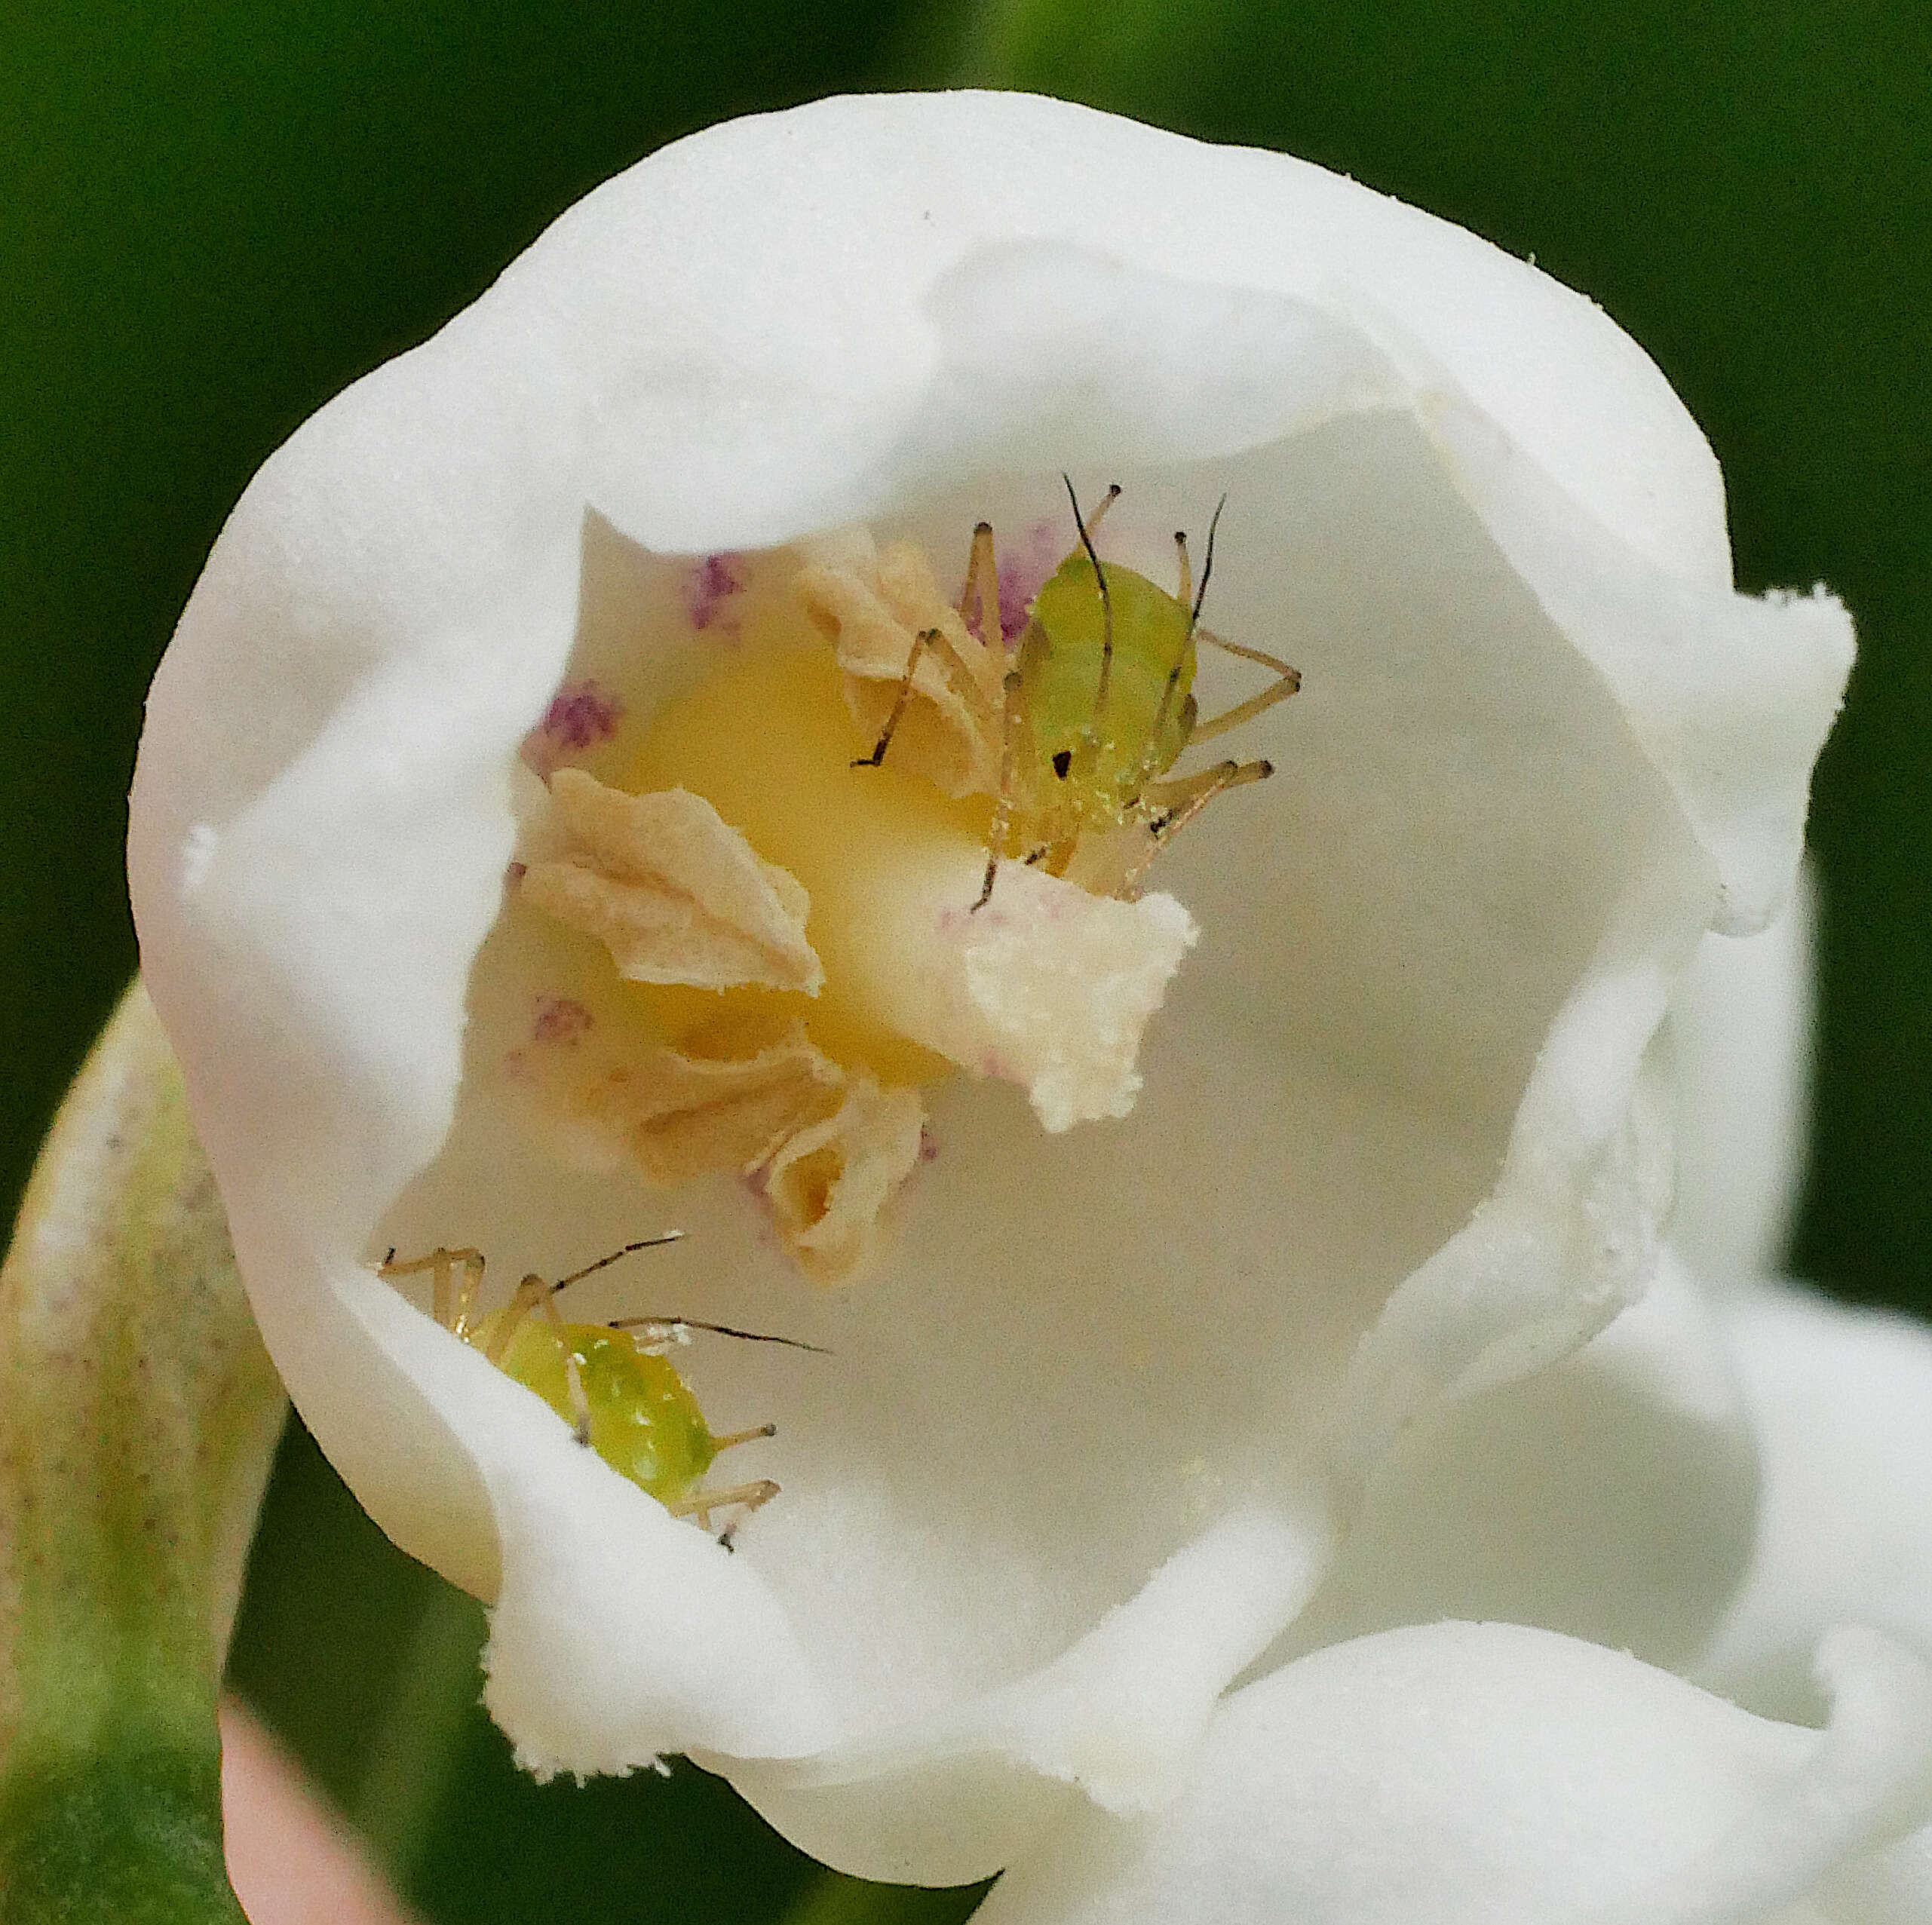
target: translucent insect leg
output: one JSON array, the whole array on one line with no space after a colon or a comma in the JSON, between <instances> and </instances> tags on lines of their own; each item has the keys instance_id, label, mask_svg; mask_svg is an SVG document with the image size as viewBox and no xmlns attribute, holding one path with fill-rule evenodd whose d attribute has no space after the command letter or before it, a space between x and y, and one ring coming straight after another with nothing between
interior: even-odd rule
<instances>
[{"instance_id":1,"label":"translucent insect leg","mask_svg":"<svg viewBox=\"0 0 1932 1925\"><path fill-rule=\"evenodd\" d=\"M525 1318L534 1307L541 1310L550 1325L561 1347L576 1440L587 1448L590 1442L590 1411L581 1372L555 1296L558 1286L532 1273L521 1280L483 1350L487 1360L501 1368L512 1341Z\"/></svg>"},{"instance_id":2,"label":"translucent insect leg","mask_svg":"<svg viewBox=\"0 0 1932 1925\"><path fill-rule=\"evenodd\" d=\"M763 1425L720 1436L714 1436L712 1440L714 1448L719 1451L751 1441L771 1438L777 1435L777 1427L774 1423L768 1423Z\"/></svg>"},{"instance_id":3,"label":"translucent insect leg","mask_svg":"<svg viewBox=\"0 0 1932 1925\"><path fill-rule=\"evenodd\" d=\"M532 1308L549 1298L550 1286L546 1280L533 1274L528 1274L520 1281L483 1348L487 1361L499 1366L518 1328Z\"/></svg>"},{"instance_id":4,"label":"translucent insect leg","mask_svg":"<svg viewBox=\"0 0 1932 1925\"><path fill-rule=\"evenodd\" d=\"M1197 640L1206 642L1227 653L1271 670L1279 678L1274 685L1206 722L1198 722L1190 735L1190 744L1209 740L1245 723L1298 691L1302 681L1299 670L1261 651L1229 642L1205 628L1197 627L1194 631Z\"/></svg>"},{"instance_id":5,"label":"translucent insect leg","mask_svg":"<svg viewBox=\"0 0 1932 1925\"><path fill-rule=\"evenodd\" d=\"M1177 530L1174 535L1178 559L1178 582L1175 599L1183 604L1191 604L1193 595L1191 570L1185 532Z\"/></svg>"},{"instance_id":6,"label":"translucent insect leg","mask_svg":"<svg viewBox=\"0 0 1932 1925\"><path fill-rule=\"evenodd\" d=\"M1167 677L1136 777L1136 791L1142 791L1160 771L1158 761L1161 741L1170 715L1188 648L1196 632L1191 621ZM1176 537L1181 556L1183 590L1185 587L1187 570L1185 535L1178 532ZM1188 740L1194 739L1194 730L1186 731ZM1185 593L1177 599L1185 600Z\"/></svg>"},{"instance_id":7,"label":"translucent insect leg","mask_svg":"<svg viewBox=\"0 0 1932 1925\"><path fill-rule=\"evenodd\" d=\"M429 1272L432 1274L432 1313L437 1323L459 1337L466 1335L483 1280L485 1260L480 1251L468 1247L454 1249L440 1246L422 1258L398 1261L392 1249L378 1269L378 1274L388 1280Z\"/></svg>"},{"instance_id":8,"label":"translucent insect leg","mask_svg":"<svg viewBox=\"0 0 1932 1925\"><path fill-rule=\"evenodd\" d=\"M993 532L990 523L983 520L976 526L973 536L966 581L958 605L958 612L964 620L971 605L977 627L977 636L983 646L992 647L1004 645Z\"/></svg>"},{"instance_id":9,"label":"translucent insect leg","mask_svg":"<svg viewBox=\"0 0 1932 1925\"><path fill-rule=\"evenodd\" d=\"M969 913L977 913L990 899L999 862L1004 852L1011 815L1017 760L1017 744L1023 694L1022 674L1017 664L1005 675L1000 789L988 835L987 859L982 890Z\"/></svg>"},{"instance_id":10,"label":"translucent insect leg","mask_svg":"<svg viewBox=\"0 0 1932 1925\"><path fill-rule=\"evenodd\" d=\"M749 1516L779 1493L780 1486L771 1479L762 1479L715 1491L701 1491L666 1504L665 1509L674 1517L695 1517L703 1528L709 1531L714 1510L741 1506L741 1513L722 1534L719 1541L728 1550L731 1549L732 1537Z\"/></svg>"},{"instance_id":11,"label":"translucent insect leg","mask_svg":"<svg viewBox=\"0 0 1932 1925\"><path fill-rule=\"evenodd\" d=\"M1154 859L1214 798L1228 789L1267 778L1274 773L1273 764L1264 759L1239 764L1230 759L1190 776L1149 786L1139 799L1151 831L1148 844L1118 887L1116 894L1128 897Z\"/></svg>"},{"instance_id":12,"label":"translucent insect leg","mask_svg":"<svg viewBox=\"0 0 1932 1925\"><path fill-rule=\"evenodd\" d=\"M931 628L921 631L915 638L895 697L876 745L869 756L854 759L850 765L854 768L880 766L910 697L916 668L924 650L940 638L940 630Z\"/></svg>"}]
</instances>

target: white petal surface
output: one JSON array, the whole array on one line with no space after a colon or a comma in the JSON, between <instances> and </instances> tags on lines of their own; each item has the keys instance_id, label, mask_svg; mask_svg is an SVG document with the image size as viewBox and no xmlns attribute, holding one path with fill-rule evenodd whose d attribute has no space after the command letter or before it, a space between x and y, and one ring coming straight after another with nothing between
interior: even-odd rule
<instances>
[{"instance_id":1,"label":"white petal surface","mask_svg":"<svg viewBox=\"0 0 1932 1925\"><path fill-rule=\"evenodd\" d=\"M1834 1925L1920 1925L1932 1915L1932 1828L1928 1826L1884 1850L1857 1857L1823 1881L1817 1895L1820 1916Z\"/></svg>"},{"instance_id":2,"label":"white petal surface","mask_svg":"<svg viewBox=\"0 0 1932 1925\"><path fill-rule=\"evenodd\" d=\"M613 1769L676 1748L731 1759L762 1804L830 1860L881 1876L964 1877L1002 1863L1043 1809L1024 1774L1076 1783L1123 1810L1171 1797L1216 1694L1300 1610L1354 1494L1408 1421L1573 1349L1641 1291L1654 1264L1670 1152L1645 1053L1699 932L1771 914L1792 872L1810 763L1838 698L1850 645L1836 605L1733 596L1715 465L1654 366L1590 305L1471 237L1296 161L1193 143L1038 99L964 96L832 102L698 136L590 196L440 336L340 397L264 467L223 534L155 685L134 798L130 868L149 985L178 1046L265 1335L304 1416L371 1512L402 1544L498 1604L490 1700L535 1763ZM1281 771L1181 842L1159 875L1204 932L1148 1032L1132 1117L1044 1137L1014 1090L955 1079L932 1093L933 1160L903 1198L878 1276L838 1301L804 1290L741 1185L707 1182L665 1199L560 1156L506 1101L506 1068L578 956L502 906L518 749L561 684L596 677L636 725L731 645L685 557L765 549L863 519L955 566L976 519L1065 551L1062 471L1127 487L1102 546L1164 579L1172 535L1230 494L1213 578L1216 627L1293 659L1305 686L1244 738ZM557 1273L665 1222L692 1233L647 1274L587 1283L580 1314L662 1310L809 1339L830 1358L744 1346L694 1351L688 1374L714 1421L780 1425L756 1470L784 1486L725 1559L563 1439L554 1418L371 1278L382 1249L475 1243L498 1274ZM946 1778L958 1822L935 1840L923 1793L888 1823L879 1784ZM624 1019L586 974L583 1007ZM1204 674L1210 706L1249 691Z\"/></svg>"},{"instance_id":3,"label":"white petal surface","mask_svg":"<svg viewBox=\"0 0 1932 1925\"><path fill-rule=\"evenodd\" d=\"M1775 1274L1786 1247L1804 1167L1811 1092L1815 885L1808 872L1786 912L1759 934L1743 939L1713 934L1704 939L1673 1001L1670 1027L1678 1096L1678 1180L1670 1237L1698 1275L1716 1284Z\"/></svg>"},{"instance_id":4,"label":"white petal surface","mask_svg":"<svg viewBox=\"0 0 1932 1925\"><path fill-rule=\"evenodd\" d=\"M1821 1733L1756 1718L1626 1656L1521 1626L1446 1624L1400 1630L1317 1652L1230 1698L1209 1735L1198 1782L1172 1812L1133 1822L1082 1810L1002 1880L977 1917L998 1925L1790 1925L1825 1913L1835 1874L1910 1829L1932 1801L1932 1675L1923 1661L1869 1631L1835 1633L1820 1660L1835 1700L1832 1724Z\"/></svg>"},{"instance_id":5,"label":"white petal surface","mask_svg":"<svg viewBox=\"0 0 1932 1925\"><path fill-rule=\"evenodd\" d=\"M1448 1405L1412 1428L1372 1478L1366 1504L1323 1585L1274 1655L1294 1655L1367 1632L1446 1618L1513 1620L1564 1632L1675 1669L1702 1653L1750 1560L1759 1479L1755 1439L1714 1313L1681 1262L1668 1253L1647 1295L1572 1357L1519 1381Z\"/></svg>"},{"instance_id":6,"label":"white petal surface","mask_svg":"<svg viewBox=\"0 0 1932 1925\"><path fill-rule=\"evenodd\" d=\"M1823 1627L1848 1619L1878 1626L1932 1650L1932 1329L1898 1313L1848 1309L1797 1286L1762 1283L1742 1288L1722 1301L1719 1313L1757 1437L1762 1478L1754 1559L1728 1616L1694 1671L1701 1681L1772 1715L1810 1718L1817 1712L1806 1655Z\"/></svg>"}]
</instances>

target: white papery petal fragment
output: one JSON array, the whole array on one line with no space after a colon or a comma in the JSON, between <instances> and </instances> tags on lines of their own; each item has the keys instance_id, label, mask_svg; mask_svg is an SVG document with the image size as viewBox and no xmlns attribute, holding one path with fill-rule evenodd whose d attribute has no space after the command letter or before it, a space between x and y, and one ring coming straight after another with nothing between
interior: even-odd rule
<instances>
[{"instance_id":1,"label":"white papery petal fragment","mask_svg":"<svg viewBox=\"0 0 1932 1925\"><path fill-rule=\"evenodd\" d=\"M793 878L778 866L763 861L705 799L680 789L634 796L609 787L579 769L561 768L550 778L550 801L567 846L561 860L532 861L523 868L520 891L533 906L603 943L625 979L719 989L751 984L815 995L823 982L823 970L804 934L810 899Z\"/></svg>"},{"instance_id":2,"label":"white papery petal fragment","mask_svg":"<svg viewBox=\"0 0 1932 1925\"><path fill-rule=\"evenodd\" d=\"M813 564L802 572L798 585L808 613L832 640L854 716L867 732L876 735L893 713L906 667L919 636L928 636L914 672L909 701L898 722L897 758L918 768L948 795L995 794L1001 780L998 753L1002 685L1007 664L1003 648L974 634L958 610L940 596L928 558L918 544L901 541L878 550L867 537L845 565Z\"/></svg>"},{"instance_id":3,"label":"white papery petal fragment","mask_svg":"<svg viewBox=\"0 0 1932 1925\"><path fill-rule=\"evenodd\" d=\"M820 1123L793 1135L771 1158L765 1181L780 1237L808 1274L822 1281L838 1281L860 1269L871 1252L880 1213L920 1160L925 1115L918 1097L909 1091L886 1091L867 1077L850 1085L839 1109Z\"/></svg>"}]
</instances>

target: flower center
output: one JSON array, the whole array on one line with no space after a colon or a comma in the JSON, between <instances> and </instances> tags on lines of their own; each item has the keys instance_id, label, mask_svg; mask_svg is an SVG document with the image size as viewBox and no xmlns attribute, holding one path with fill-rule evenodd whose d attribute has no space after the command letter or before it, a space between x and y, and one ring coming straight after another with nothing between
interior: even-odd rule
<instances>
[{"instance_id":1,"label":"flower center","mask_svg":"<svg viewBox=\"0 0 1932 1925\"><path fill-rule=\"evenodd\" d=\"M804 934L823 966L823 985L815 995L748 985L716 992L684 985L652 985L642 992L669 1041L710 1055L750 1055L796 1021L819 1050L848 1072L869 1071L888 1085L929 1083L952 1068L947 1058L903 1035L882 1002L879 985L894 970L891 921L878 912L888 878L960 868L977 874L991 815L989 799L950 799L920 776L894 768L853 768L872 744L846 705L839 667L821 642L801 636L804 645L753 647L655 716L627 774L625 786L641 793L682 788L704 799L763 860L783 867L809 895Z\"/></svg>"},{"instance_id":2,"label":"flower center","mask_svg":"<svg viewBox=\"0 0 1932 1925\"><path fill-rule=\"evenodd\" d=\"M533 761L550 789L519 866L520 900L603 945L628 992L630 1024L652 1038L642 1050L590 1037L596 1020L567 998L550 998L535 1029L524 1080L628 1152L646 1179L668 1185L713 1169L750 1175L765 1194L782 1242L808 1275L842 1282L864 1265L884 1209L928 1151L919 1088L955 1066L1022 1084L1049 1132L1130 1110L1140 1035L1197 931L1179 904L1139 890L1149 861L1214 795L1271 772L1261 761L1172 774L1181 752L1293 691L1295 672L1249 649L1231 650L1277 671L1275 685L1213 722L1200 721L1191 691L1200 630L1184 539L1177 538L1179 594L1098 556L1090 535L1116 489L1037 593L1016 647L1004 630L992 529L975 530L961 596L942 598L928 557L911 542L877 547L863 530L821 541L808 557L711 557L686 603L693 639L714 626L727 645L713 671L661 709L599 780L559 753ZM549 752L615 733L608 707L554 703Z\"/></svg>"}]
</instances>

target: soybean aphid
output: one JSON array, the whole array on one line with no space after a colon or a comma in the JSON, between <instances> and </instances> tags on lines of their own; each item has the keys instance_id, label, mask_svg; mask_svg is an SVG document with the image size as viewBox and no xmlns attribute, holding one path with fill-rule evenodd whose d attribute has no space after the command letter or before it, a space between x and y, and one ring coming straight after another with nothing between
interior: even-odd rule
<instances>
[{"instance_id":1,"label":"soybean aphid","mask_svg":"<svg viewBox=\"0 0 1932 1925\"><path fill-rule=\"evenodd\" d=\"M1183 752L1252 719L1299 688L1299 671L1263 651L1228 642L1200 625L1224 496L1211 521L1199 584L1194 585L1185 532L1176 532L1179 586L1172 595L1124 564L1099 562L1093 536L1121 491L1116 484L1090 517L1084 520L1070 479L1065 478L1079 540L1037 594L1004 679L1000 780L978 909L989 899L1000 858L1015 854L1056 875L1065 872L1083 835L1135 831L1139 841L1114 873L1114 893L1128 896L1158 851L1219 793L1272 774L1269 762L1226 760L1188 775L1162 780ZM1192 689L1200 641L1273 671L1273 685L1209 720L1200 720ZM983 521L975 529L961 614L974 611L984 639L998 636L998 591L992 527ZM931 631L915 639L899 694L868 764L882 762Z\"/></svg>"},{"instance_id":2,"label":"soybean aphid","mask_svg":"<svg viewBox=\"0 0 1932 1925\"><path fill-rule=\"evenodd\" d=\"M663 1504L673 1516L693 1516L708 1531L713 1510L736 1508L740 1513L719 1538L727 1549L743 1519L779 1492L779 1485L767 1478L712 1491L698 1488L719 1454L733 1446L775 1434L771 1424L720 1436L710 1432L695 1396L663 1353L695 1330L809 1350L816 1346L691 1319L630 1317L595 1324L565 1323L556 1299L569 1286L633 1252L679 1240L681 1231L634 1242L554 1283L526 1274L504 1309L479 1313L486 1259L476 1249L440 1247L423 1257L398 1262L392 1249L378 1271L385 1279L431 1273L435 1320L545 1402L572 1427L578 1442Z\"/></svg>"}]
</instances>

